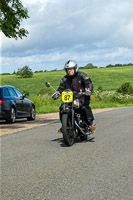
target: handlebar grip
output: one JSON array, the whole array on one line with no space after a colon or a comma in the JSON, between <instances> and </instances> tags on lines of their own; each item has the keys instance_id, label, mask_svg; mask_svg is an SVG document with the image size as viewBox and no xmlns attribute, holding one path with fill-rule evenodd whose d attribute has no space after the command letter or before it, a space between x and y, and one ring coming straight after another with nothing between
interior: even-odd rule
<instances>
[{"instance_id":1,"label":"handlebar grip","mask_svg":"<svg viewBox=\"0 0 133 200\"><path fill-rule=\"evenodd\" d=\"M91 96L91 91L84 90L86 91L84 92L80 92L77 94L82 95Z\"/></svg>"},{"instance_id":2,"label":"handlebar grip","mask_svg":"<svg viewBox=\"0 0 133 200\"><path fill-rule=\"evenodd\" d=\"M85 95L87 96L91 96L91 91L89 90L85 90Z\"/></svg>"}]
</instances>

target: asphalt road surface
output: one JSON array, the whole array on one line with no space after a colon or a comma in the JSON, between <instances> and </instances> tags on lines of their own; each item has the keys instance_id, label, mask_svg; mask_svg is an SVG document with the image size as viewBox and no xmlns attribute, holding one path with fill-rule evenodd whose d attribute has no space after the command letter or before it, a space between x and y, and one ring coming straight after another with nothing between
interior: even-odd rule
<instances>
[{"instance_id":1,"label":"asphalt road surface","mask_svg":"<svg viewBox=\"0 0 133 200\"><path fill-rule=\"evenodd\" d=\"M62 139L62 135L56 133L61 124L56 123L35 128L30 130L24 131L14 134L3 136L1 138L1 200L133 200L133 107L129 108L122 108L107 112L101 113L95 115L95 121L97 125L97 132L92 136L96 137L91 141L83 142L79 139L75 141L75 144L71 147L65 147Z\"/></svg>"}]
</instances>

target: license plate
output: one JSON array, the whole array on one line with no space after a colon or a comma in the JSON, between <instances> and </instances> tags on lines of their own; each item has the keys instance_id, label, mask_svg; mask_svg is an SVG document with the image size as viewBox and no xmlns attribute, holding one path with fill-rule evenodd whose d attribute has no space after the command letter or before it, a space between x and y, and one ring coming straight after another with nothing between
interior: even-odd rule
<instances>
[{"instance_id":1,"label":"license plate","mask_svg":"<svg viewBox=\"0 0 133 200\"><path fill-rule=\"evenodd\" d=\"M65 103L73 102L73 93L70 91L65 91L63 92L62 93L62 101Z\"/></svg>"}]
</instances>

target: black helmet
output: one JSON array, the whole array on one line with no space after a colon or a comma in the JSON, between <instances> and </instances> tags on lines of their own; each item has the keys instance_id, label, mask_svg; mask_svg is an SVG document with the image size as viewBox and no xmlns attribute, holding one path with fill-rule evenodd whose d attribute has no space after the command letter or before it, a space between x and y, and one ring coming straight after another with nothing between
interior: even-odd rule
<instances>
[{"instance_id":1,"label":"black helmet","mask_svg":"<svg viewBox=\"0 0 133 200\"><path fill-rule=\"evenodd\" d=\"M64 68L66 71L67 73L67 69L74 68L76 74L77 70L78 72L78 67L76 62L72 60L70 60L66 62Z\"/></svg>"}]
</instances>

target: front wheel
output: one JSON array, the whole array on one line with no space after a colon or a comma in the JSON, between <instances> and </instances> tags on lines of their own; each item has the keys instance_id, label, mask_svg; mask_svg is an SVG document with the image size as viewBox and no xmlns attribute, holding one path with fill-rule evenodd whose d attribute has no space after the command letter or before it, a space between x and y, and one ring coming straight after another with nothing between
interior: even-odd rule
<instances>
[{"instance_id":1,"label":"front wheel","mask_svg":"<svg viewBox=\"0 0 133 200\"><path fill-rule=\"evenodd\" d=\"M71 114L63 114L62 117L62 127L63 137L64 141L67 146L72 146L74 142L74 131L72 125L72 119Z\"/></svg>"},{"instance_id":2,"label":"front wheel","mask_svg":"<svg viewBox=\"0 0 133 200\"><path fill-rule=\"evenodd\" d=\"M28 120L35 120L36 115L35 108L36 107L32 106L31 111L31 116L26 119Z\"/></svg>"}]
</instances>

